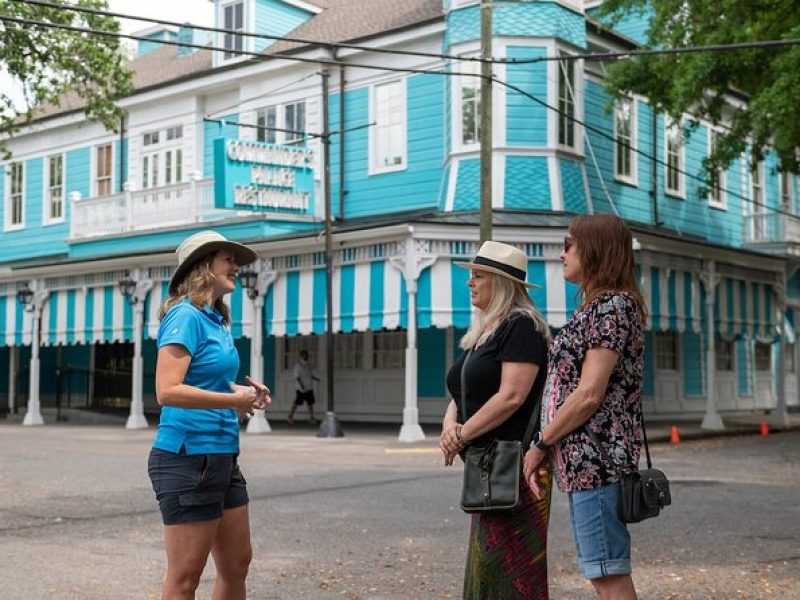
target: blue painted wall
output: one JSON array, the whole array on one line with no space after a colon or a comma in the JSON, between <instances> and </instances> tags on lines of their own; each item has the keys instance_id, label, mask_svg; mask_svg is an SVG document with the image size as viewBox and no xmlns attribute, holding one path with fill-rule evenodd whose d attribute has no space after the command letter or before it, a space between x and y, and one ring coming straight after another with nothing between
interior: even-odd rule
<instances>
[{"instance_id":1,"label":"blue painted wall","mask_svg":"<svg viewBox=\"0 0 800 600\"><path fill-rule=\"evenodd\" d=\"M345 217L350 218L437 206L442 186L444 158L443 132L444 124L441 106L443 91L443 77L436 75L417 75L407 78L407 168L399 171L369 175L369 127L347 132L345 142L345 174L346 188ZM369 119L370 89L365 87L347 91L345 97L345 129L366 125ZM339 136L335 136L331 148L332 203L337 212L339 204ZM339 130L339 109L340 95L332 95L330 110L330 126L332 130Z\"/></svg>"},{"instance_id":2,"label":"blue painted wall","mask_svg":"<svg viewBox=\"0 0 800 600\"><path fill-rule=\"evenodd\" d=\"M219 117L219 119L226 122L224 127L222 123L205 121L203 125L204 138L203 161L203 177L214 177L214 140L220 137L236 138L239 134L239 128L236 124L239 120L239 115L235 114Z\"/></svg>"},{"instance_id":3,"label":"blue painted wall","mask_svg":"<svg viewBox=\"0 0 800 600\"><path fill-rule=\"evenodd\" d=\"M479 207L480 189L480 163L479 159L468 159L459 161L458 172L453 207L454 210L474 210Z\"/></svg>"},{"instance_id":4,"label":"blue painted wall","mask_svg":"<svg viewBox=\"0 0 800 600\"><path fill-rule=\"evenodd\" d=\"M508 156L506 160L504 209L525 209L550 210L552 206L549 178L548 159L544 157L520 156Z\"/></svg>"},{"instance_id":5,"label":"blue painted wall","mask_svg":"<svg viewBox=\"0 0 800 600\"><path fill-rule=\"evenodd\" d=\"M701 344L701 338L699 334L690 331L686 331L680 336L682 344L681 347L681 352L683 375L683 391L686 396L704 394L702 376L705 358Z\"/></svg>"},{"instance_id":6,"label":"blue painted wall","mask_svg":"<svg viewBox=\"0 0 800 600\"><path fill-rule=\"evenodd\" d=\"M445 397L446 333L445 329L427 328L418 330L418 346L419 350L418 363L418 379L417 392L419 397Z\"/></svg>"},{"instance_id":7,"label":"blue painted wall","mask_svg":"<svg viewBox=\"0 0 800 600\"><path fill-rule=\"evenodd\" d=\"M586 48L586 30L584 16L553 2L527 2L525 3L496 3L493 7L493 35L498 36L520 36L557 38L581 47ZM480 39L480 10L478 4L450 11L447 16L447 29L445 35L444 48L463 42Z\"/></svg>"},{"instance_id":8,"label":"blue painted wall","mask_svg":"<svg viewBox=\"0 0 800 600\"><path fill-rule=\"evenodd\" d=\"M256 0L255 11L255 25L254 32L274 36L282 36L293 30L311 17L312 13L277 0ZM257 38L255 47L258 52L272 44L274 40Z\"/></svg>"},{"instance_id":9,"label":"blue painted wall","mask_svg":"<svg viewBox=\"0 0 800 600\"><path fill-rule=\"evenodd\" d=\"M507 120L506 131L507 143L511 146L547 146L547 117L548 109L516 91L507 88L506 103ZM546 102L547 98L547 62L540 63L508 65L506 77L509 83ZM524 47L508 47L506 57L510 60L522 60L538 58L546 55L546 48Z\"/></svg>"},{"instance_id":10,"label":"blue painted wall","mask_svg":"<svg viewBox=\"0 0 800 600\"><path fill-rule=\"evenodd\" d=\"M586 11L588 16L607 24L616 32L644 46L647 40L647 29L649 25L650 16L654 13L650 6L644 6L639 9L632 10L622 18L613 23L607 18L600 18L596 7Z\"/></svg>"},{"instance_id":11,"label":"blue painted wall","mask_svg":"<svg viewBox=\"0 0 800 600\"><path fill-rule=\"evenodd\" d=\"M175 41L178 37L176 32L170 31L160 31L144 37L149 38L146 40L138 40L137 58L159 49L165 45L158 42L161 40Z\"/></svg>"},{"instance_id":12,"label":"blue painted wall","mask_svg":"<svg viewBox=\"0 0 800 600\"><path fill-rule=\"evenodd\" d=\"M561 182L564 210L573 213L584 213L588 212L588 208L583 177L582 171L583 167L579 162L564 159L560 159L560 163Z\"/></svg>"}]
</instances>

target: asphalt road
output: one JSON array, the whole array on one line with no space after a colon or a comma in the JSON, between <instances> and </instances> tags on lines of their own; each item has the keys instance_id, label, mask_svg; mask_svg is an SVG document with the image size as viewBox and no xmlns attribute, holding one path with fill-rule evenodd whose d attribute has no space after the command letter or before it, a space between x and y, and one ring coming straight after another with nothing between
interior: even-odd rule
<instances>
[{"instance_id":1,"label":"asphalt road","mask_svg":"<svg viewBox=\"0 0 800 600\"><path fill-rule=\"evenodd\" d=\"M443 467L431 441L409 447L397 444L391 432L356 431L339 440L317 440L310 429L297 427L265 436L243 436L241 464L248 480L255 556L249 579L250 599L429 599L459 598L469 520L457 507L461 469ZM128 432L117 427L46 426L39 429L0 424L0 598L5 600L62 599L157 599L164 565L159 515L146 473L146 458L153 431ZM672 481L673 505L661 517L632 527L634 546L634 576L641 599L672 599L800 599L800 432L720 438L654 446L653 459ZM577 573L565 497L555 492L549 540L551 598L594 599L588 583ZM197 598L209 598L214 572L210 561Z\"/></svg>"}]
</instances>

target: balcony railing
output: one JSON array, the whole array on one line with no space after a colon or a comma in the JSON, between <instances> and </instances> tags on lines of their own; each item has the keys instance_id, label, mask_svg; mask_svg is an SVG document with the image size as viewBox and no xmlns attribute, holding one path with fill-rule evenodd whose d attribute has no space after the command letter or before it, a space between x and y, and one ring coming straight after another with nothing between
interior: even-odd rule
<instances>
[{"instance_id":1,"label":"balcony railing","mask_svg":"<svg viewBox=\"0 0 800 600\"><path fill-rule=\"evenodd\" d=\"M745 244L800 244L800 219L795 217L774 212L746 215L743 218L743 240Z\"/></svg>"},{"instance_id":2,"label":"balcony railing","mask_svg":"<svg viewBox=\"0 0 800 600\"><path fill-rule=\"evenodd\" d=\"M117 235L230 218L242 214L238 211L215 209L213 179L193 179L189 182L133 191L128 190L119 194L81 200L80 194L71 193L70 239L78 240Z\"/></svg>"}]
</instances>

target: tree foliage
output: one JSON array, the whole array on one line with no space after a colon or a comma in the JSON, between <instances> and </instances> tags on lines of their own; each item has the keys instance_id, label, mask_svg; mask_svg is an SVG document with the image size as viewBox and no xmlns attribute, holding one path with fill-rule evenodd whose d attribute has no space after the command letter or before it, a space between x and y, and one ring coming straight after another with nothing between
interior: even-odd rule
<instances>
[{"instance_id":1,"label":"tree foliage","mask_svg":"<svg viewBox=\"0 0 800 600\"><path fill-rule=\"evenodd\" d=\"M37 110L48 105L59 105L67 93L76 95L88 118L98 119L110 130L118 129L121 112L115 102L132 91L132 75L125 66L119 38L110 36L64 30L3 20L3 16L112 32L119 32L119 23L116 19L99 15L82 14L67 9L46 7L12 0L0 0L0 66L22 86L25 102L24 108L15 107L10 90L0 90L0 150L8 154L7 138L37 114ZM108 9L105 0L72 0L72 5L100 9Z\"/></svg>"},{"instance_id":2,"label":"tree foliage","mask_svg":"<svg viewBox=\"0 0 800 600\"><path fill-rule=\"evenodd\" d=\"M730 51L656 55L619 61L609 66L607 88L615 98L633 92L646 96L655 107L675 119L686 113L721 126L723 133L707 165L716 168L727 166L749 147L752 151L752 160L760 160L769 146L779 155L782 170L799 171L798 152L800 145L800 45ZM800 38L800 0L604 0L599 13L604 21L612 23L623 16L637 13L644 18L649 18L648 45L653 48L671 48Z\"/></svg>"}]
</instances>

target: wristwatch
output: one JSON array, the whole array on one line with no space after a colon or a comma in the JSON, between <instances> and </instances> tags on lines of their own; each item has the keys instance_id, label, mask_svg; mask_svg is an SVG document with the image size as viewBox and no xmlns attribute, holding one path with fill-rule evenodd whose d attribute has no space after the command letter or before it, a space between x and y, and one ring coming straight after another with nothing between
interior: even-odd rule
<instances>
[{"instance_id":1,"label":"wristwatch","mask_svg":"<svg viewBox=\"0 0 800 600\"><path fill-rule=\"evenodd\" d=\"M535 447L540 450L545 452L550 448L543 440L541 431L537 431L534 435L533 439L530 445L531 448Z\"/></svg>"}]
</instances>

